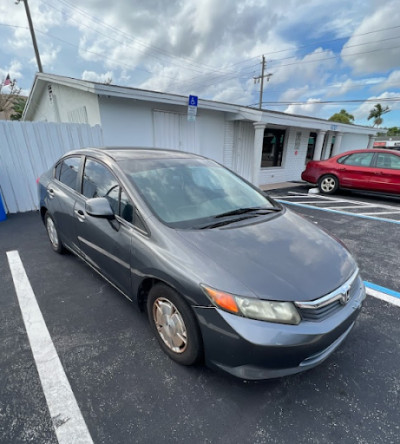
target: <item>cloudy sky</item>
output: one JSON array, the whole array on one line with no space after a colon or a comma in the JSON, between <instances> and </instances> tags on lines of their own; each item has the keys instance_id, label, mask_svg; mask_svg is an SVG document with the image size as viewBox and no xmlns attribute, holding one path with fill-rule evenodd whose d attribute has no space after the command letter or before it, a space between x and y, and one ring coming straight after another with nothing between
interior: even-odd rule
<instances>
[{"instance_id":1,"label":"cloudy sky","mask_svg":"<svg viewBox=\"0 0 400 444\"><path fill-rule=\"evenodd\" d=\"M261 58L265 54L267 65L265 73L272 74L264 89L263 108L326 118L343 108L354 115L356 124L371 125L367 118L370 110L378 102L392 110L384 116L384 127L400 126L400 8L396 0L272 0L86 0L29 0L30 7L44 72L97 81L186 95L193 94L203 98L252 106L258 104L260 84L253 82L261 73ZM16 4L15 0L0 0L0 82L9 73L28 94L37 68L23 2Z\"/></svg>"}]
</instances>

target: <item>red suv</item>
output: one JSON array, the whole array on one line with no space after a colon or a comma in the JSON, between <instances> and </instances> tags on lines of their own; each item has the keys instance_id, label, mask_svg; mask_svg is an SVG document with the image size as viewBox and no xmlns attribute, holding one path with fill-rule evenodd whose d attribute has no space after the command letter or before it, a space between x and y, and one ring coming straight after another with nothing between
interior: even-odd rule
<instances>
[{"instance_id":1,"label":"red suv","mask_svg":"<svg viewBox=\"0 0 400 444\"><path fill-rule=\"evenodd\" d=\"M317 184L321 193L326 194L333 194L340 188L344 188L400 194L400 152L391 150L381 149L365 149L345 152L326 160L320 161L310 161L301 175L302 179L313 184Z\"/></svg>"}]
</instances>

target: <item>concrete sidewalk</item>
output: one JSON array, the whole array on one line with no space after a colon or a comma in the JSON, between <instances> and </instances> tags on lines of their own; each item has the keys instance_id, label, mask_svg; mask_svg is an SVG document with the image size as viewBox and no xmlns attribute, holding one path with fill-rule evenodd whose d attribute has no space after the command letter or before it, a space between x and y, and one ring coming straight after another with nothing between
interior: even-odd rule
<instances>
[{"instance_id":1,"label":"concrete sidewalk","mask_svg":"<svg viewBox=\"0 0 400 444\"><path fill-rule=\"evenodd\" d=\"M268 191L278 189L290 188L298 186L303 186L308 184L305 182L297 182L293 181L295 182L285 182L270 184L262 185L258 187L264 191Z\"/></svg>"}]
</instances>

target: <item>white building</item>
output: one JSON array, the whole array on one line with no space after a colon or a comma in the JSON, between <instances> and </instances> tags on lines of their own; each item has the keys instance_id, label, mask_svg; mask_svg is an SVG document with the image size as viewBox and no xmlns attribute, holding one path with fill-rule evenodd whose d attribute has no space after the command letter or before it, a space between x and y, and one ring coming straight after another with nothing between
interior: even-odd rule
<instances>
[{"instance_id":1,"label":"white building","mask_svg":"<svg viewBox=\"0 0 400 444\"><path fill-rule=\"evenodd\" d=\"M377 129L368 127L330 122L326 120L271 111L255 109L248 107L199 99L195 121L188 121L188 97L86 81L54 75L39 73L36 77L23 116L23 120L55 122L99 124L102 128L105 146L132 146L166 148L194 152L214 159L230 168L257 185L298 180L308 159L323 159L350 149L362 149L373 146Z\"/></svg>"}]
</instances>

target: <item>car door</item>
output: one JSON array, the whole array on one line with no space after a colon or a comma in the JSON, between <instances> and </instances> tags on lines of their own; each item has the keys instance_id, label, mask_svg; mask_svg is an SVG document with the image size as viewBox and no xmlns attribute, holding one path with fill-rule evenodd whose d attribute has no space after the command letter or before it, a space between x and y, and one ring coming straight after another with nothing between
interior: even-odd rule
<instances>
[{"instance_id":1,"label":"car door","mask_svg":"<svg viewBox=\"0 0 400 444\"><path fill-rule=\"evenodd\" d=\"M111 282L115 285L129 297L131 290L131 256L133 205L117 179L108 167L95 159L87 158L84 167L82 181L82 193L76 202L74 210L74 214L77 221L77 234L81 253L86 260ZM87 199L95 197L106 197L116 216L113 220L88 215L85 210L85 206Z\"/></svg>"},{"instance_id":2,"label":"car door","mask_svg":"<svg viewBox=\"0 0 400 444\"><path fill-rule=\"evenodd\" d=\"M354 153L339 159L338 162L340 164L338 168L339 181L341 186L347 188L366 189L370 189L374 187L373 183L375 179L375 170L372 166L372 161L374 156L374 152L361 152L359 153Z\"/></svg>"},{"instance_id":3,"label":"car door","mask_svg":"<svg viewBox=\"0 0 400 444\"><path fill-rule=\"evenodd\" d=\"M389 153L384 153L380 152L376 153L375 162L374 160L376 183L376 190L378 191L396 193L400 193L400 155Z\"/></svg>"},{"instance_id":4,"label":"car door","mask_svg":"<svg viewBox=\"0 0 400 444\"><path fill-rule=\"evenodd\" d=\"M74 207L76 201L80 195L78 191L80 174L81 168L82 156L69 156L62 159L56 166L54 172L54 178L47 185L46 194L46 205L48 210L53 217L63 243L76 251L78 248L75 227Z\"/></svg>"}]
</instances>

